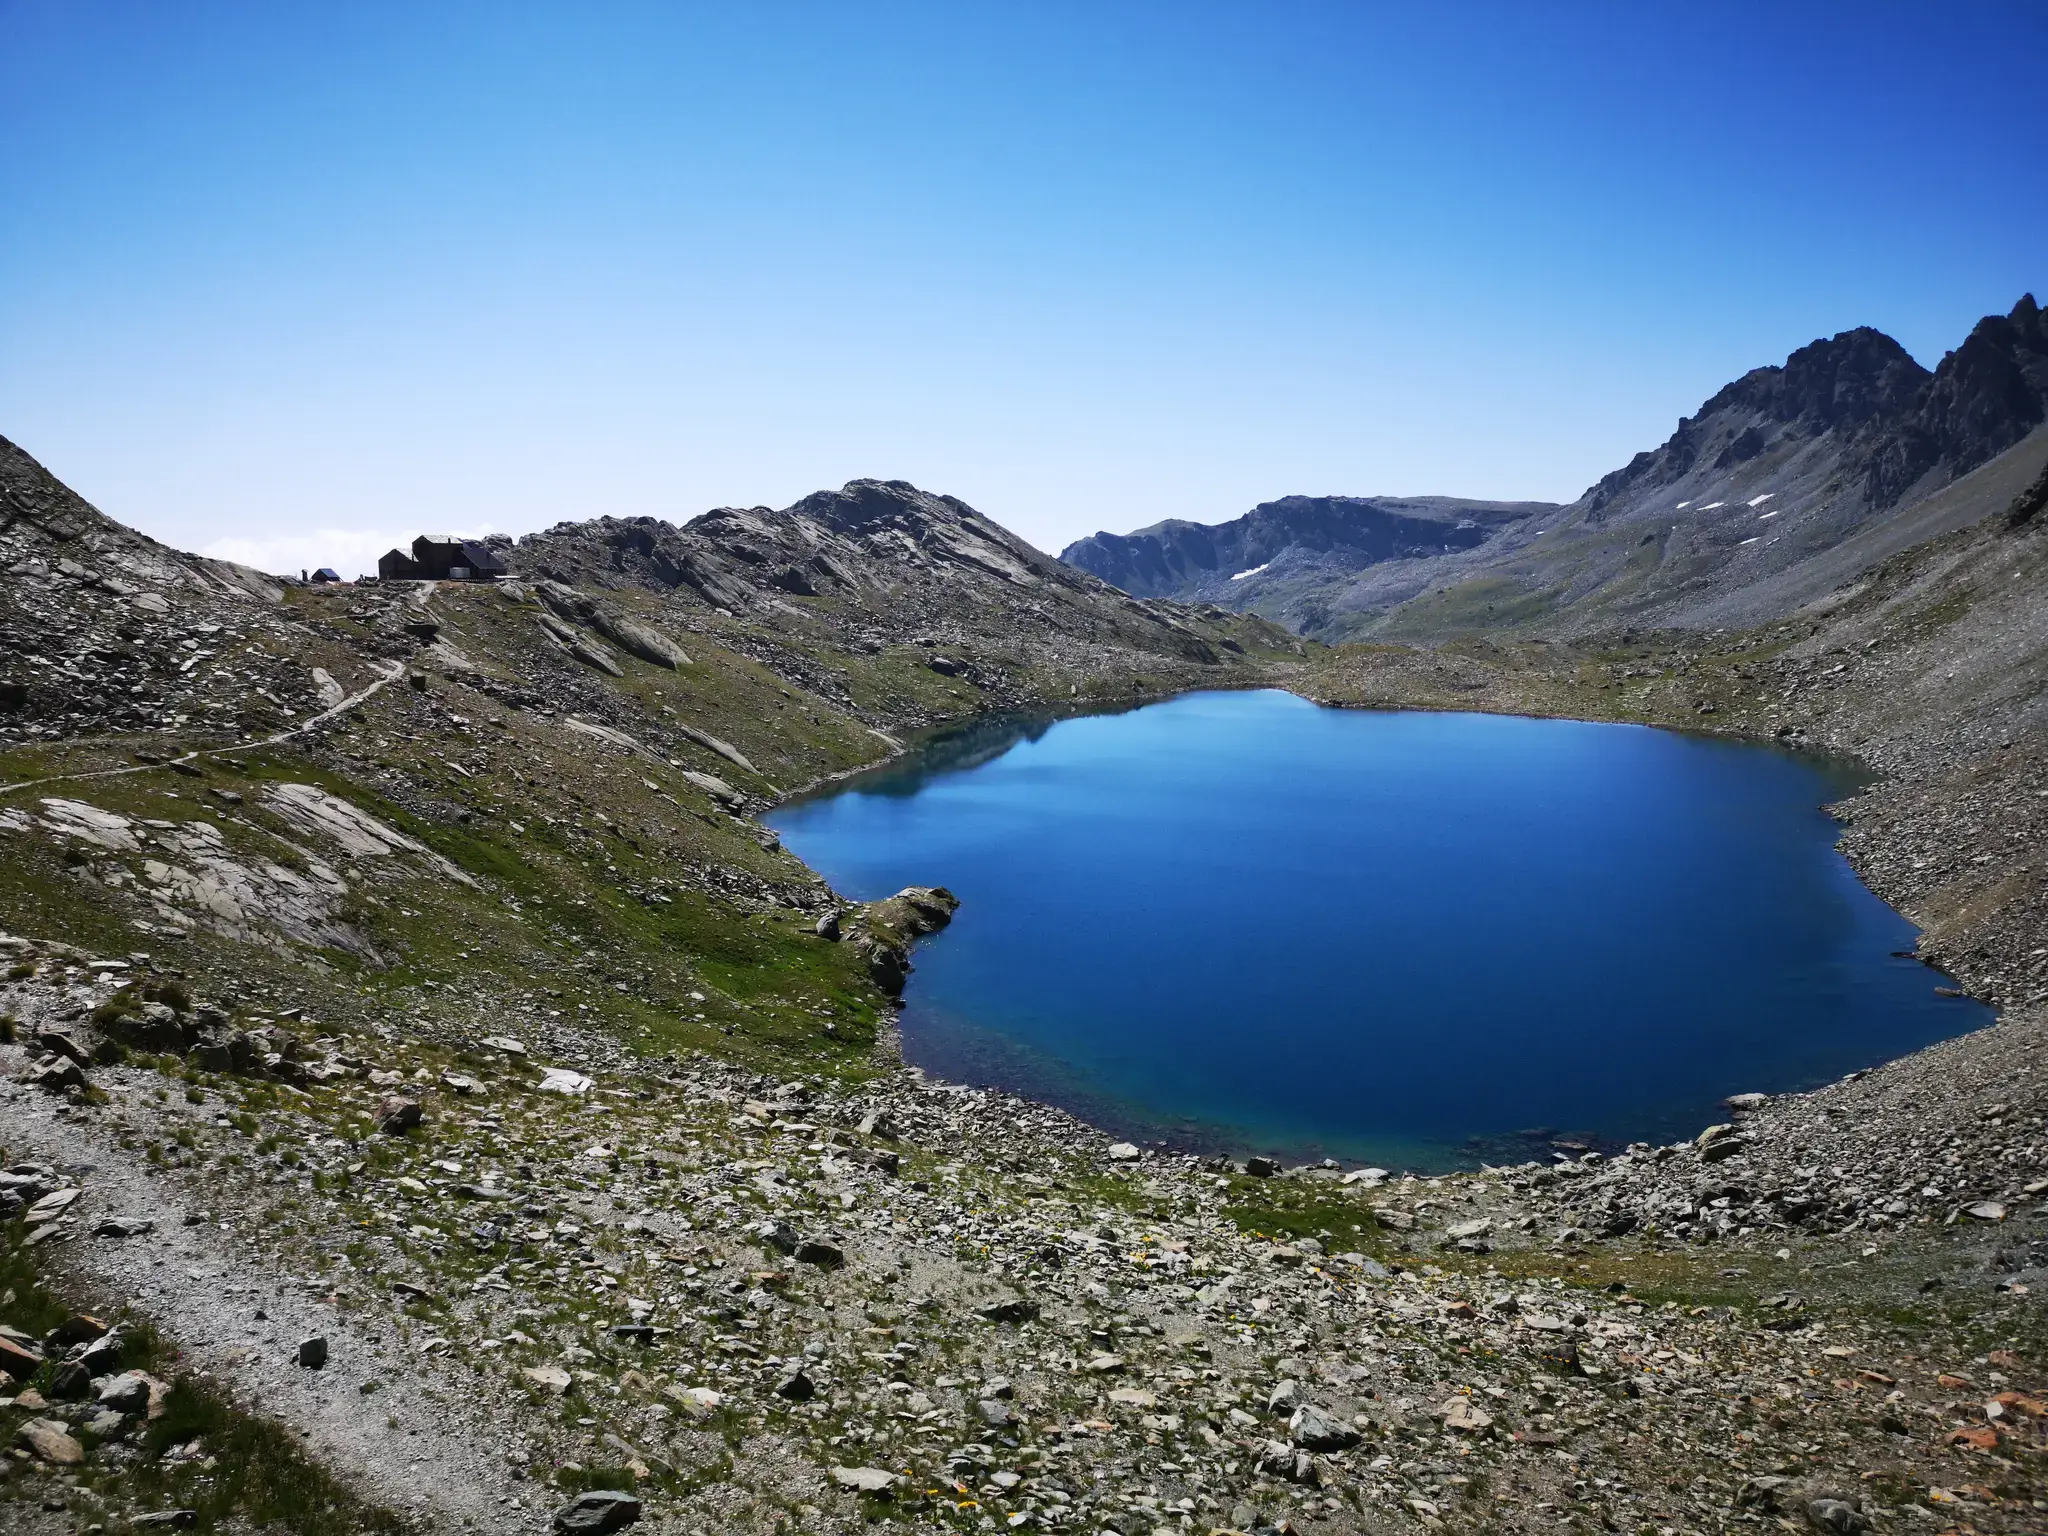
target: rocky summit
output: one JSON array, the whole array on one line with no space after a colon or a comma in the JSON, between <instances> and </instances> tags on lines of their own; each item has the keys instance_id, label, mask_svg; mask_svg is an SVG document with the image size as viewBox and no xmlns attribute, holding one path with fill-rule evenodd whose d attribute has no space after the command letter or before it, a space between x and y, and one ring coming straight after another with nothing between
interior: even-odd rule
<instances>
[{"instance_id":1,"label":"rocky summit","mask_svg":"<svg viewBox=\"0 0 2048 1536\"><path fill-rule=\"evenodd\" d=\"M88 507L14 446L0 444L0 1428L0 1509L7 1531L952 1532L2033 1532L2048 1526L2048 940L2048 519L2021 403L2030 310L1925 378L1871 332L1742 385L1672 449L1565 512L1376 507L1389 538L1468 528L1461 561L1544 521L1575 538L1641 539L1637 513L1727 476L1862 465L1839 492L1920 520L1895 548L1837 529L1823 592L1765 620L1691 625L1621 615L1605 582L1550 599L1554 634L1443 628L1428 645L1328 646L1227 607L1130 594L1036 552L963 503L895 482L860 481L782 509L720 509L685 525L599 518L492 545L503 580L301 585L166 550ZM758 816L796 789L885 760L920 728L996 713L1116 708L1194 687L1284 686L1335 706L1510 709L1728 732L1859 757L1882 774L1838 810L1853 866L1925 931L1920 953L2001 1011L1997 1025L1805 1095L1741 1095L1685 1140L1433 1175L1118 1143L1055 1110L907 1070L894 1051L893 1014L920 942L959 906L934 885L851 902L788 854ZM1347 526L1358 508L1276 505L1260 527Z\"/></svg>"}]
</instances>

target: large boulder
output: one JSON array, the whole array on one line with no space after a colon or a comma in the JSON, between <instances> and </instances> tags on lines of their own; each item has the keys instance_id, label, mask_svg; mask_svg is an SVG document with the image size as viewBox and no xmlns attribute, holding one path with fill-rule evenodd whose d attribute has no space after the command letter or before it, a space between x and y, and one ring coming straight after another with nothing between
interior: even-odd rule
<instances>
[{"instance_id":1,"label":"large boulder","mask_svg":"<svg viewBox=\"0 0 2048 1536\"><path fill-rule=\"evenodd\" d=\"M74 1087L83 1088L88 1080L78 1064L67 1056L52 1052L40 1058L30 1072L29 1081L37 1087L54 1092L60 1092Z\"/></svg>"},{"instance_id":2,"label":"large boulder","mask_svg":"<svg viewBox=\"0 0 2048 1536\"><path fill-rule=\"evenodd\" d=\"M1303 1404L1294 1411L1289 1424L1290 1434L1295 1444L1309 1451L1323 1453L1348 1450L1360 1443L1362 1436L1358 1430L1322 1407L1312 1404Z\"/></svg>"},{"instance_id":3,"label":"large boulder","mask_svg":"<svg viewBox=\"0 0 2048 1536\"><path fill-rule=\"evenodd\" d=\"M553 1530L562 1533L602 1533L616 1531L637 1522L642 1514L641 1501L633 1494L612 1490L592 1490L580 1494L553 1515Z\"/></svg>"},{"instance_id":4,"label":"large boulder","mask_svg":"<svg viewBox=\"0 0 2048 1536\"><path fill-rule=\"evenodd\" d=\"M158 1054L183 1054L192 1043L192 1037L176 1011L161 1002L148 1002L134 1009L96 1018L97 1029L102 1037L134 1050Z\"/></svg>"},{"instance_id":5,"label":"large boulder","mask_svg":"<svg viewBox=\"0 0 2048 1536\"><path fill-rule=\"evenodd\" d=\"M958 897L944 887L908 887L893 896L867 906L867 920L872 927L884 929L901 938L911 938L938 931L950 923L960 904Z\"/></svg>"},{"instance_id":6,"label":"large boulder","mask_svg":"<svg viewBox=\"0 0 2048 1536\"><path fill-rule=\"evenodd\" d=\"M621 648L649 663L673 670L690 664L690 657L669 637L635 620L618 615L599 606L590 620L599 632Z\"/></svg>"},{"instance_id":7,"label":"large boulder","mask_svg":"<svg viewBox=\"0 0 2048 1536\"><path fill-rule=\"evenodd\" d=\"M68 1058L82 1068L91 1065L91 1054L74 1036L62 1029L43 1029L37 1034L35 1043L44 1051Z\"/></svg>"},{"instance_id":8,"label":"large boulder","mask_svg":"<svg viewBox=\"0 0 2048 1536\"><path fill-rule=\"evenodd\" d=\"M142 1371L129 1371L105 1378L96 1383L95 1398L99 1406L119 1413L132 1415L146 1413L154 1403L161 1402L167 1390L164 1383Z\"/></svg>"},{"instance_id":9,"label":"large boulder","mask_svg":"<svg viewBox=\"0 0 2048 1536\"><path fill-rule=\"evenodd\" d=\"M390 1095L381 1100L376 1111L376 1124L378 1132L390 1136L400 1136L422 1124L422 1108L418 1100L396 1095Z\"/></svg>"},{"instance_id":10,"label":"large boulder","mask_svg":"<svg viewBox=\"0 0 2048 1536\"><path fill-rule=\"evenodd\" d=\"M23 1383L40 1371L45 1362L45 1355L26 1339L0 1336L0 1372Z\"/></svg>"},{"instance_id":11,"label":"large boulder","mask_svg":"<svg viewBox=\"0 0 2048 1536\"><path fill-rule=\"evenodd\" d=\"M69 1433L66 1425L57 1420L38 1418L27 1421L16 1432L17 1444L37 1458L52 1465L75 1466L84 1462L84 1446Z\"/></svg>"},{"instance_id":12,"label":"large boulder","mask_svg":"<svg viewBox=\"0 0 2048 1536\"><path fill-rule=\"evenodd\" d=\"M841 1487L855 1492L883 1498L890 1497L901 1480L899 1475L883 1469L867 1467L851 1467L835 1465L830 1469L833 1480Z\"/></svg>"},{"instance_id":13,"label":"large boulder","mask_svg":"<svg viewBox=\"0 0 2048 1536\"><path fill-rule=\"evenodd\" d=\"M745 798L739 791L718 776L694 770L681 770L681 776L690 784L709 795L721 805L732 811L744 810Z\"/></svg>"}]
</instances>

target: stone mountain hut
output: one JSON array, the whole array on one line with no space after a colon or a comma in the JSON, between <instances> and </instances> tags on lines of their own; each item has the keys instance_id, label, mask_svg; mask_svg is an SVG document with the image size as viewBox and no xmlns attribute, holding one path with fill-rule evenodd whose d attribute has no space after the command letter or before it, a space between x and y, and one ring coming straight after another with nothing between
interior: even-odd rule
<instances>
[{"instance_id":1,"label":"stone mountain hut","mask_svg":"<svg viewBox=\"0 0 2048 1536\"><path fill-rule=\"evenodd\" d=\"M491 581L507 573L507 567L489 547L480 542L449 534L433 535L420 535L413 540L411 557L396 549L387 552L378 562L379 575L382 580L464 580Z\"/></svg>"}]
</instances>

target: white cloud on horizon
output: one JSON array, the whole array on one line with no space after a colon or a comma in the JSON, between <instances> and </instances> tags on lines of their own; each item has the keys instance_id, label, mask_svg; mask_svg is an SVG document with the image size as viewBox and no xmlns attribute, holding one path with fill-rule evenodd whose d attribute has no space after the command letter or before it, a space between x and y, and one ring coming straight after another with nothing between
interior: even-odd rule
<instances>
[{"instance_id":1,"label":"white cloud on horizon","mask_svg":"<svg viewBox=\"0 0 2048 1536\"><path fill-rule=\"evenodd\" d=\"M332 566L345 580L375 573L378 558L391 548L408 549L423 528L400 531L328 528L261 538L226 537L212 541L199 551L205 556L249 566L264 572L294 576L301 572ZM452 531L463 537L482 537L496 531L490 524Z\"/></svg>"}]
</instances>

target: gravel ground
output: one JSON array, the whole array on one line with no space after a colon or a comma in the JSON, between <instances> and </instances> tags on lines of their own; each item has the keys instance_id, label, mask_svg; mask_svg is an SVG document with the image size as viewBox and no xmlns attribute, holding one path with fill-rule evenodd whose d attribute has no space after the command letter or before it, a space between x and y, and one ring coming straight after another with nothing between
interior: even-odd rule
<instances>
[{"instance_id":1,"label":"gravel ground","mask_svg":"<svg viewBox=\"0 0 2048 1536\"><path fill-rule=\"evenodd\" d=\"M237 1403L276 1419L304 1436L307 1448L382 1505L414 1515L431 1528L498 1529L508 1503L534 1499L534 1489L511 1482L489 1418L442 1392L376 1321L338 1307L317 1277L282 1271L243 1240L261 1222L260 1197L250 1190L203 1180L177 1180L134 1158L133 1137L138 1130L165 1137L182 1124L206 1124L212 1115L174 1099L160 1106L141 1098L161 1081L153 1073L115 1068L95 1074L110 1103L85 1112L16 1081L0 1082L0 1116L9 1162L51 1164L85 1192L70 1214L79 1239L50 1248L58 1280L84 1310L129 1311L152 1319L177 1343L183 1369L226 1384ZM155 1229L134 1239L90 1236L102 1221L117 1216L149 1220ZM298 1365L298 1344L314 1336L327 1340L327 1362L316 1371ZM28 1055L19 1047L0 1047L0 1072L12 1078L26 1069Z\"/></svg>"}]
</instances>

